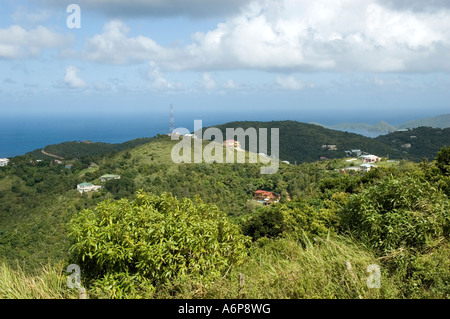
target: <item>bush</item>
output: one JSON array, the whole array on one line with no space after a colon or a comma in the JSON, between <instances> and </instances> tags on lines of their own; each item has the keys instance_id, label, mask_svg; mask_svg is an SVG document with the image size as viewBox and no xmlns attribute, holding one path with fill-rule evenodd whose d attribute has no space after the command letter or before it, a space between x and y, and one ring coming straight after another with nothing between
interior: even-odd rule
<instances>
[{"instance_id":1,"label":"bush","mask_svg":"<svg viewBox=\"0 0 450 319\"><path fill-rule=\"evenodd\" d=\"M226 215L215 206L205 204L199 199L191 200L186 198L180 200L168 194L158 196L137 192L135 200L103 201L93 210L84 210L72 219L69 226L70 234L75 241L71 249L74 255L74 262L79 264L97 296L100 292L111 298L134 298L151 296L155 288L166 289L170 286L170 282L181 282L187 277L198 286L207 285L233 265L241 263L246 254L246 245L249 239L241 234L237 226L230 223Z\"/></svg>"},{"instance_id":2,"label":"bush","mask_svg":"<svg viewBox=\"0 0 450 319\"><path fill-rule=\"evenodd\" d=\"M411 177L396 179L392 177L384 178L379 184L368 188L362 192L351 196L348 202L341 211L341 224L344 229L349 231L356 237L361 239L380 253L388 253L401 248L413 248L421 251L444 235L448 235L450 224L450 204L448 198L440 191L427 182Z\"/></svg>"},{"instance_id":3,"label":"bush","mask_svg":"<svg viewBox=\"0 0 450 319\"><path fill-rule=\"evenodd\" d=\"M263 237L274 238L288 234L295 234L300 235L304 233L308 236L325 236L330 232L334 232L338 224L338 219L335 213L330 209L322 209L318 210L307 204L299 202L291 202L284 204L279 204L261 209L257 214L244 221L243 226L243 233L250 236L255 240Z\"/></svg>"}]
</instances>

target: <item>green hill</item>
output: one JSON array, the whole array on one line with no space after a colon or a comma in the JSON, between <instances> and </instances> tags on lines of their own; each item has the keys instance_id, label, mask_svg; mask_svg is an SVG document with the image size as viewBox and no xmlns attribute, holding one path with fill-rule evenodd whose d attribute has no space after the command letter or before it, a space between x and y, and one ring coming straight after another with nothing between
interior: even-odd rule
<instances>
[{"instance_id":1,"label":"green hill","mask_svg":"<svg viewBox=\"0 0 450 319\"><path fill-rule=\"evenodd\" d=\"M281 164L276 174L264 175L260 173L261 164L217 163L177 164L172 161L171 152L177 143L166 136L158 136L147 143L118 152L106 153L92 157L99 166L89 167L89 161L74 160L70 170L47 159L38 162L27 156L13 157L9 165L0 169L0 298L18 298L26 296L52 296L60 299L74 296L64 284L51 285L65 282L65 274L60 271L73 262L81 266L83 284L91 298L235 298L243 293L250 298L448 298L448 288L450 248L448 244L448 178L439 172L448 166L448 151L442 151L442 165L402 163L358 174L341 174L333 168L348 164L341 160L319 161L297 165ZM321 143L326 141L328 130L289 121L275 124L287 131L302 128L304 134L317 134ZM252 200L254 191L260 189L282 194L280 203L267 206ZM366 284L367 266L378 264L382 270L381 289L371 289ZM76 187L81 181L103 186L98 192L79 194ZM105 174L118 174L122 179L101 182L99 177ZM245 274L245 291L238 290L237 282L240 274ZM290 140L306 142L293 133ZM189 269L188 265L200 265L195 270ZM201 141L204 148L211 142ZM221 267L217 267L214 260L219 260ZM17 269L17 262L23 270Z\"/></svg>"},{"instance_id":2,"label":"green hill","mask_svg":"<svg viewBox=\"0 0 450 319\"><path fill-rule=\"evenodd\" d=\"M397 129L393 126L383 121L381 121L377 123L373 125L372 125L365 123L343 123L335 125L329 126L328 128L339 130L352 132L353 131L365 131L369 132L388 133L396 131Z\"/></svg>"},{"instance_id":3,"label":"green hill","mask_svg":"<svg viewBox=\"0 0 450 319\"><path fill-rule=\"evenodd\" d=\"M440 129L449 128L450 126L450 114L443 114L445 115L434 116L436 117L427 118L416 120L411 121L401 124L396 127L399 129L410 129L414 128L423 127L442 128Z\"/></svg>"},{"instance_id":4,"label":"green hill","mask_svg":"<svg viewBox=\"0 0 450 319\"><path fill-rule=\"evenodd\" d=\"M450 127L450 114L444 114L438 116L409 121L395 126L383 121L377 123L372 125L367 123L341 123L334 125L329 125L329 126L318 123L309 123L322 126L326 128L349 132L371 136L372 138L372 133L376 134L381 135L394 132L398 130L418 128L419 127L425 127L440 128L442 129Z\"/></svg>"},{"instance_id":5,"label":"green hill","mask_svg":"<svg viewBox=\"0 0 450 319\"><path fill-rule=\"evenodd\" d=\"M401 159L404 155L400 150L396 150L380 141L357 134L328 129L318 125L302 123L294 121L283 121L261 122L243 121L245 122L233 122L220 125L215 127L219 128L224 136L226 135L226 128L242 128L245 130L251 127L268 129L268 144L270 145L270 128L279 128L280 159L294 163L311 162L316 161L323 157L330 159L341 158L348 156L345 151L358 149L364 152L375 154L379 156ZM338 150L333 150L327 145L335 145Z\"/></svg>"},{"instance_id":6,"label":"green hill","mask_svg":"<svg viewBox=\"0 0 450 319\"><path fill-rule=\"evenodd\" d=\"M149 138L139 138L122 143L108 143L85 141L73 141L50 145L47 146L42 149L35 150L26 154L31 156L35 159L47 159L53 157L45 154L45 153L68 159L80 158L100 155L112 152L117 152L140 145L150 142L153 138L147 137Z\"/></svg>"},{"instance_id":7,"label":"green hill","mask_svg":"<svg viewBox=\"0 0 450 319\"><path fill-rule=\"evenodd\" d=\"M404 158L416 161L420 161L424 158L433 159L435 155L442 147L450 145L450 128L443 129L427 127L421 127L403 131L399 131L389 134L377 137L376 140L390 146L397 152L404 152Z\"/></svg>"}]
</instances>

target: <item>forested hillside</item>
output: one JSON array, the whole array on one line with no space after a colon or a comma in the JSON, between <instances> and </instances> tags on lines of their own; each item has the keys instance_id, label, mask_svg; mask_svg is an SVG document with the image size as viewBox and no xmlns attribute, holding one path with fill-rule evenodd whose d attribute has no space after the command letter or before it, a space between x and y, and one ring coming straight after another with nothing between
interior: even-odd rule
<instances>
[{"instance_id":1,"label":"forested hillside","mask_svg":"<svg viewBox=\"0 0 450 319\"><path fill-rule=\"evenodd\" d=\"M35 159L49 159L53 155L67 159L82 158L100 155L113 152L118 152L126 149L131 148L150 142L153 138L138 138L127 142L114 144L108 143L85 141L79 141L65 142L46 146L42 149L35 150L26 154L31 156ZM50 154L50 155L46 155L45 153Z\"/></svg>"},{"instance_id":2,"label":"forested hillside","mask_svg":"<svg viewBox=\"0 0 450 319\"><path fill-rule=\"evenodd\" d=\"M426 158L431 161L435 156L435 155L442 147L450 145L450 128L440 129L441 128L419 127L418 128L410 129L403 131L399 131L389 134L377 137L376 140L392 147L397 152L403 152L403 158L415 161L420 161Z\"/></svg>"},{"instance_id":3,"label":"forested hillside","mask_svg":"<svg viewBox=\"0 0 450 319\"><path fill-rule=\"evenodd\" d=\"M270 150L270 128L279 128L280 159L294 163L311 162L318 161L322 156L330 159L347 157L345 151L357 149L369 153L381 156L401 159L403 155L402 151L397 151L380 141L357 134L328 129L318 125L302 123L294 121L282 121L260 122L247 121L243 122L233 122L215 126L221 130L224 137L226 136L226 128L242 128L245 130L251 127L258 129L263 128L268 128L268 150ZM336 145L337 150L332 150L328 148L324 148L323 145ZM247 144L246 149L249 149Z\"/></svg>"},{"instance_id":4,"label":"forested hillside","mask_svg":"<svg viewBox=\"0 0 450 319\"><path fill-rule=\"evenodd\" d=\"M364 173L341 174L339 168L349 165L343 159L325 160L297 165L281 164L278 171L271 175L261 175L260 164L219 163L175 164L171 158L171 150L178 141L171 141L168 136L158 136L149 143L122 151L72 160L70 169L49 159L37 162L30 155L13 158L8 166L0 168L0 266L3 285L0 289L0 298L13 298L23 292L12 278L24 276L23 270L41 282L65 282L65 274L52 271L76 262L82 270L82 283L91 298L235 298L243 294L249 298L448 298L450 294L450 247L448 241L450 226L450 148L444 148L434 156L435 160L418 164L406 161L387 163ZM252 200L254 191L260 189L281 194L280 203L267 206ZM373 289L367 285L367 267L374 264L381 268L381 286ZM75 188L81 181L103 186L98 192L79 194ZM72 298L73 294L62 284L44 294L59 298ZM246 276L245 292L239 291L236 282L241 272ZM99 177L105 174L118 174L122 179L101 182ZM320 143L332 143L317 129ZM285 130L298 128L296 123L286 122Z\"/></svg>"}]
</instances>

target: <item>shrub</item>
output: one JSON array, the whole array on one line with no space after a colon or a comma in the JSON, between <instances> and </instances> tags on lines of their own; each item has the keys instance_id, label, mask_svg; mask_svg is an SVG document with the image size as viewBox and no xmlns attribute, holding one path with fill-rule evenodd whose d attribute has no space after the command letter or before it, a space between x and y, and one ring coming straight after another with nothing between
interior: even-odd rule
<instances>
[{"instance_id":1,"label":"shrub","mask_svg":"<svg viewBox=\"0 0 450 319\"><path fill-rule=\"evenodd\" d=\"M440 191L429 183L412 177L407 177L399 179L389 177L384 179L378 184L366 189L362 192L351 196L348 202L341 211L341 224L343 228L352 232L354 236L361 239L380 253L388 253L401 248L413 248L421 251L442 236L448 235L450 223L450 204L448 198Z\"/></svg>"},{"instance_id":2,"label":"shrub","mask_svg":"<svg viewBox=\"0 0 450 319\"><path fill-rule=\"evenodd\" d=\"M74 255L74 262L78 263L93 288L113 298L133 298L150 296L155 289L166 289L170 283L187 277L199 286L207 285L230 267L241 262L246 254L247 237L243 236L237 226L229 222L228 217L215 206L205 204L198 198L192 200L185 198L180 200L168 194L156 196L139 191L134 200L103 201L93 210L83 210L71 220L69 227L70 233L75 242L71 249Z\"/></svg>"},{"instance_id":3,"label":"shrub","mask_svg":"<svg viewBox=\"0 0 450 319\"><path fill-rule=\"evenodd\" d=\"M295 234L300 235L304 233L308 236L326 236L330 231L333 232L337 226L338 222L336 214L330 209L317 209L307 204L299 202L291 202L284 204L279 204L261 209L258 213L247 220L243 224L243 233L249 236L256 240L262 237L275 238L287 234Z\"/></svg>"}]
</instances>

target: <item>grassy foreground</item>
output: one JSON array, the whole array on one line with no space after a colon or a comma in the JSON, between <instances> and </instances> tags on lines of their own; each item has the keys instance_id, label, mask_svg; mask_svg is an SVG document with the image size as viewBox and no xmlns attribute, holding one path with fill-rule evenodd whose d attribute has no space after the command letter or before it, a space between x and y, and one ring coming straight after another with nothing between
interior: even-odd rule
<instances>
[{"instance_id":1,"label":"grassy foreground","mask_svg":"<svg viewBox=\"0 0 450 319\"><path fill-rule=\"evenodd\" d=\"M402 298L397 287L395 278L390 277L381 268L381 288L368 288L367 281L370 275L367 271L367 267L378 262L370 251L354 243L351 239L344 237L331 238L318 239L314 242L308 239L283 238L275 240L262 239L254 243L249 256L243 265L230 269L219 280L207 285L192 284L188 279L174 281L168 289L154 292L153 298L210 298L215 299L242 298L269 299L300 299L323 298L329 299L388 298ZM43 267L41 274L29 275L20 269L13 269L3 263L0 267L0 299L71 299L79 297L76 289L69 289L66 284L67 274L61 265ZM87 287L88 298L99 298L106 297ZM245 282L239 284L240 273Z\"/></svg>"}]
</instances>

